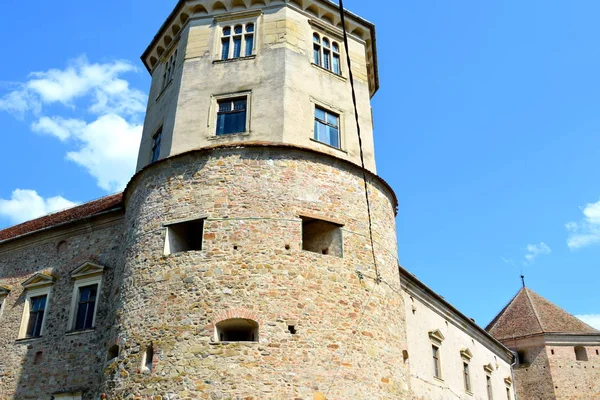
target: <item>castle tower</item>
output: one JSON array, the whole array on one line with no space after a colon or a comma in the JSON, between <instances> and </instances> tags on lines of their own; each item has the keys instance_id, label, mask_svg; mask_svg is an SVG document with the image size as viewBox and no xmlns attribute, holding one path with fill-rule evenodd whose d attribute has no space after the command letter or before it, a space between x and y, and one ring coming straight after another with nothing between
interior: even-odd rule
<instances>
[{"instance_id":1,"label":"castle tower","mask_svg":"<svg viewBox=\"0 0 600 400\"><path fill-rule=\"evenodd\" d=\"M537 399L552 400L594 400L600 398L600 332L565 311L526 287L523 287L509 303L486 328L489 333L506 346L518 354L518 360L514 370L517 392L519 400L533 400Z\"/></svg>"},{"instance_id":2,"label":"castle tower","mask_svg":"<svg viewBox=\"0 0 600 400\"><path fill-rule=\"evenodd\" d=\"M349 49L344 48L339 8L329 0L180 0L141 58L153 77L138 164L138 170L125 191L124 260L116 282L122 282L115 305L117 320L112 332L114 359L106 369L102 391L110 398L134 396L193 399L408 399L408 371L402 356L406 345L403 302L400 291L395 224L397 201L391 188L375 174L370 98L378 89L374 25L346 11ZM346 51L352 60L372 214L373 238L378 270L374 265Z\"/></svg>"}]
</instances>

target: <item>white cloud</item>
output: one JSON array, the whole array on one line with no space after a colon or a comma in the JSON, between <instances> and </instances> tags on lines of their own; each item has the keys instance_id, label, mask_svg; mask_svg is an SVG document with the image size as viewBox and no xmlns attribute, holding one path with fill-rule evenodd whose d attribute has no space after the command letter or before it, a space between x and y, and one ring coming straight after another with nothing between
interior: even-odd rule
<instances>
[{"instance_id":1,"label":"white cloud","mask_svg":"<svg viewBox=\"0 0 600 400\"><path fill-rule=\"evenodd\" d=\"M36 120L31 123L31 129L35 132L51 135L68 146L65 157L69 160L85 168L96 180L98 186L108 192L122 190L134 172L137 154L141 137L143 115L145 111L147 96L141 91L130 87L130 83L120 77L123 74L137 71L136 67L129 62L120 60L104 63L91 63L83 56L72 61L65 69L51 69L47 71L30 73L28 81L17 84L8 84L12 91L0 97L0 109L22 118L30 112L36 115ZM42 115L46 107L57 104L64 106L64 112L59 115ZM85 109L92 118L82 118L80 113L75 117L71 117L72 113Z\"/></svg>"},{"instance_id":2,"label":"white cloud","mask_svg":"<svg viewBox=\"0 0 600 400\"><path fill-rule=\"evenodd\" d=\"M77 149L67 153L66 158L85 168L97 181L98 186L108 192L115 192L124 188L130 178L135 167L137 153L142 131L142 126L138 124L132 124L117 114L106 114L89 124L82 120L44 117L32 125L32 129L37 132L49 134L63 141L69 140L73 142Z\"/></svg>"},{"instance_id":3,"label":"white cloud","mask_svg":"<svg viewBox=\"0 0 600 400\"><path fill-rule=\"evenodd\" d=\"M546 255L551 253L551 249L548 245L543 242L538 243L540 244L534 245L530 244L526 246L527 253L525 256L525 264L529 264L533 263L538 256L542 255Z\"/></svg>"},{"instance_id":4,"label":"white cloud","mask_svg":"<svg viewBox=\"0 0 600 400\"><path fill-rule=\"evenodd\" d=\"M28 111L39 113L42 106L57 103L74 108L73 101L87 97L90 103L86 109L93 114L115 113L126 115L133 115L145 112L146 96L142 91L130 88L129 83L119 77L121 74L138 71L134 65L126 61L119 60L104 64L90 63L84 55L72 61L65 69L53 69L43 72L34 72L29 75L30 79L23 83L18 84L18 88L0 98L0 109L21 116Z\"/></svg>"},{"instance_id":5,"label":"white cloud","mask_svg":"<svg viewBox=\"0 0 600 400\"><path fill-rule=\"evenodd\" d=\"M29 220L54 212L75 206L77 203L68 200L60 196L51 197L46 199L42 198L35 190L29 190L17 189L13 191L10 199L0 199L0 216L10 221L11 223L16 224Z\"/></svg>"},{"instance_id":6,"label":"white cloud","mask_svg":"<svg viewBox=\"0 0 600 400\"><path fill-rule=\"evenodd\" d=\"M580 319L589 325L595 328L600 330L600 314L590 314L586 315L576 315L576 317Z\"/></svg>"},{"instance_id":7,"label":"white cloud","mask_svg":"<svg viewBox=\"0 0 600 400\"><path fill-rule=\"evenodd\" d=\"M600 243L600 201L595 203L588 203L585 207L581 207L584 217L578 222L573 221L566 224L565 226L569 234L567 242L569 249L578 249L590 245Z\"/></svg>"}]
</instances>

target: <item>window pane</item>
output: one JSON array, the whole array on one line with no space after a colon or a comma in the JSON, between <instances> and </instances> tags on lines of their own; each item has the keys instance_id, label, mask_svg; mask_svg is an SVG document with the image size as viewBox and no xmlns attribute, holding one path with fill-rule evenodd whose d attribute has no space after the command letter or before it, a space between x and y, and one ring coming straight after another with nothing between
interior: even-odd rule
<instances>
[{"instance_id":1,"label":"window pane","mask_svg":"<svg viewBox=\"0 0 600 400\"><path fill-rule=\"evenodd\" d=\"M241 25L237 25L236 27L235 25L234 32L236 34L241 34L243 30Z\"/></svg>"},{"instance_id":2,"label":"window pane","mask_svg":"<svg viewBox=\"0 0 600 400\"><path fill-rule=\"evenodd\" d=\"M231 28L229 27L225 27L223 30L223 35L226 36L227 36L231 35Z\"/></svg>"},{"instance_id":3,"label":"window pane","mask_svg":"<svg viewBox=\"0 0 600 400\"><path fill-rule=\"evenodd\" d=\"M331 69L331 60L330 51L328 50L323 50L323 67L328 70Z\"/></svg>"},{"instance_id":4,"label":"window pane","mask_svg":"<svg viewBox=\"0 0 600 400\"><path fill-rule=\"evenodd\" d=\"M330 113L326 113L327 120L326 121L326 122L335 127L338 127L338 119L337 115Z\"/></svg>"},{"instance_id":5,"label":"window pane","mask_svg":"<svg viewBox=\"0 0 600 400\"><path fill-rule=\"evenodd\" d=\"M76 330L85 329L85 320L87 313L87 303L81 303L83 304L79 304L78 311L77 309L76 321L74 329Z\"/></svg>"},{"instance_id":6,"label":"window pane","mask_svg":"<svg viewBox=\"0 0 600 400\"><path fill-rule=\"evenodd\" d=\"M339 55L334 54L333 57L333 66L332 71L337 74L339 74L341 73L340 64L340 60Z\"/></svg>"},{"instance_id":7,"label":"window pane","mask_svg":"<svg viewBox=\"0 0 600 400\"><path fill-rule=\"evenodd\" d=\"M224 134L225 124L225 118L226 114L219 114L217 117L217 130L216 134L219 135Z\"/></svg>"},{"instance_id":8,"label":"window pane","mask_svg":"<svg viewBox=\"0 0 600 400\"><path fill-rule=\"evenodd\" d=\"M219 112L224 112L233 110L232 109L232 102L230 101L223 101L218 103L219 108Z\"/></svg>"},{"instance_id":9,"label":"window pane","mask_svg":"<svg viewBox=\"0 0 600 400\"><path fill-rule=\"evenodd\" d=\"M250 33L253 32L254 32L254 24L248 24L246 27L246 32Z\"/></svg>"},{"instance_id":10,"label":"window pane","mask_svg":"<svg viewBox=\"0 0 600 400\"><path fill-rule=\"evenodd\" d=\"M233 110L245 110L246 108L246 99L238 99L240 100L235 100L233 103Z\"/></svg>"},{"instance_id":11,"label":"window pane","mask_svg":"<svg viewBox=\"0 0 600 400\"><path fill-rule=\"evenodd\" d=\"M46 300L46 296L39 296L37 297L31 298L31 304L32 302L31 311L37 311L44 310L45 308Z\"/></svg>"},{"instance_id":12,"label":"window pane","mask_svg":"<svg viewBox=\"0 0 600 400\"><path fill-rule=\"evenodd\" d=\"M334 52L340 53L339 52L339 44L338 46L337 42L333 42L332 47Z\"/></svg>"},{"instance_id":13,"label":"window pane","mask_svg":"<svg viewBox=\"0 0 600 400\"><path fill-rule=\"evenodd\" d=\"M320 142L327 143L327 136L326 125L325 125L317 120L315 120L315 139Z\"/></svg>"},{"instance_id":14,"label":"window pane","mask_svg":"<svg viewBox=\"0 0 600 400\"><path fill-rule=\"evenodd\" d=\"M246 40L245 47L245 56L251 56L253 52L253 47L254 39L253 35L246 35L245 40Z\"/></svg>"},{"instance_id":15,"label":"window pane","mask_svg":"<svg viewBox=\"0 0 600 400\"><path fill-rule=\"evenodd\" d=\"M329 140L328 144L334 147L339 148L339 133L338 129L328 126L328 134Z\"/></svg>"},{"instance_id":16,"label":"window pane","mask_svg":"<svg viewBox=\"0 0 600 400\"><path fill-rule=\"evenodd\" d=\"M229 56L230 41L229 38L225 38L223 39L222 40L222 54L221 59L223 60L227 60Z\"/></svg>"},{"instance_id":17,"label":"window pane","mask_svg":"<svg viewBox=\"0 0 600 400\"><path fill-rule=\"evenodd\" d=\"M321 66L321 62L320 47L319 45L314 45L314 53L313 55L315 64Z\"/></svg>"},{"instance_id":18,"label":"window pane","mask_svg":"<svg viewBox=\"0 0 600 400\"><path fill-rule=\"evenodd\" d=\"M326 38L324 38L323 41L323 46L327 48L331 47L330 46L330 43L328 39Z\"/></svg>"},{"instance_id":19,"label":"window pane","mask_svg":"<svg viewBox=\"0 0 600 400\"><path fill-rule=\"evenodd\" d=\"M313 36L313 39L315 43L320 43L320 39L319 35L315 33Z\"/></svg>"},{"instance_id":20,"label":"window pane","mask_svg":"<svg viewBox=\"0 0 600 400\"><path fill-rule=\"evenodd\" d=\"M320 108L316 107L315 110L315 117L320 120L325 121L326 119L325 114L326 116L326 112Z\"/></svg>"},{"instance_id":21,"label":"window pane","mask_svg":"<svg viewBox=\"0 0 600 400\"><path fill-rule=\"evenodd\" d=\"M239 58L241 54L241 37L234 37L233 42L234 40L234 47L233 54L233 58Z\"/></svg>"}]
</instances>

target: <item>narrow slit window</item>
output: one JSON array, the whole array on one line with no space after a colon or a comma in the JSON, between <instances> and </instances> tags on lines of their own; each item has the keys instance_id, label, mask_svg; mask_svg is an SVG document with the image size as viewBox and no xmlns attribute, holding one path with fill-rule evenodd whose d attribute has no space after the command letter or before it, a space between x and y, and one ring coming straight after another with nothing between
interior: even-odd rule
<instances>
[{"instance_id":1,"label":"narrow slit window","mask_svg":"<svg viewBox=\"0 0 600 400\"><path fill-rule=\"evenodd\" d=\"M465 362L463 362L463 371L464 383L465 391L470 392L472 391L471 388L470 372L469 367L469 363Z\"/></svg>"},{"instance_id":2,"label":"narrow slit window","mask_svg":"<svg viewBox=\"0 0 600 400\"><path fill-rule=\"evenodd\" d=\"M340 148L340 131L339 126L340 118L338 114L329 111L315 105L314 139L320 142L336 148Z\"/></svg>"},{"instance_id":3,"label":"narrow slit window","mask_svg":"<svg viewBox=\"0 0 600 400\"><path fill-rule=\"evenodd\" d=\"M432 345L432 353L433 367L434 377L440 379L442 378L441 373L441 367L440 358L439 347Z\"/></svg>"},{"instance_id":4,"label":"narrow slit window","mask_svg":"<svg viewBox=\"0 0 600 400\"><path fill-rule=\"evenodd\" d=\"M142 371L151 373L153 370L154 355L154 351L153 344L149 344L146 348L143 354L142 361Z\"/></svg>"},{"instance_id":5,"label":"narrow slit window","mask_svg":"<svg viewBox=\"0 0 600 400\"><path fill-rule=\"evenodd\" d=\"M204 219L199 219L197 220L190 221L169 225L167 228L164 253L167 255L183 252L194 251L198 251L202 250L202 246L204 226Z\"/></svg>"},{"instance_id":6,"label":"narrow slit window","mask_svg":"<svg viewBox=\"0 0 600 400\"><path fill-rule=\"evenodd\" d=\"M246 132L247 120L247 97L238 97L240 98L224 99L217 101L218 108L217 117L217 135L225 135L229 134L242 133Z\"/></svg>"},{"instance_id":7,"label":"narrow slit window","mask_svg":"<svg viewBox=\"0 0 600 400\"><path fill-rule=\"evenodd\" d=\"M152 146L152 153L151 162L154 162L158 160L160 156L161 145L162 141L162 126L155 134L153 137Z\"/></svg>"},{"instance_id":8,"label":"narrow slit window","mask_svg":"<svg viewBox=\"0 0 600 400\"><path fill-rule=\"evenodd\" d=\"M341 226L334 223L309 217L302 217L302 249L308 251L324 255L343 257L343 246Z\"/></svg>"},{"instance_id":9,"label":"narrow slit window","mask_svg":"<svg viewBox=\"0 0 600 400\"><path fill-rule=\"evenodd\" d=\"M486 384L487 390L488 400L493 400L493 396L492 383L491 377L488 375L486 377Z\"/></svg>"}]
</instances>

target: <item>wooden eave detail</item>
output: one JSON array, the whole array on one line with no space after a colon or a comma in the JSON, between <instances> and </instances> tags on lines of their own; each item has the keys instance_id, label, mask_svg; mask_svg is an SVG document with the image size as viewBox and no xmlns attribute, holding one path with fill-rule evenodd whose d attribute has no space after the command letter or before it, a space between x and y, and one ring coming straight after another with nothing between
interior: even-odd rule
<instances>
[{"instance_id":1,"label":"wooden eave detail","mask_svg":"<svg viewBox=\"0 0 600 400\"><path fill-rule=\"evenodd\" d=\"M26 289L32 289L46 286L54 284L55 278L49 274L41 273L37 273L21 284Z\"/></svg>"},{"instance_id":2,"label":"wooden eave detail","mask_svg":"<svg viewBox=\"0 0 600 400\"><path fill-rule=\"evenodd\" d=\"M493 364L489 363L485 365L484 364L483 368L486 372L491 374L494 370L492 365Z\"/></svg>"},{"instance_id":3,"label":"wooden eave detail","mask_svg":"<svg viewBox=\"0 0 600 400\"><path fill-rule=\"evenodd\" d=\"M460 352L462 358L468 360L472 359L473 355L469 349L467 348L463 348Z\"/></svg>"},{"instance_id":4,"label":"wooden eave detail","mask_svg":"<svg viewBox=\"0 0 600 400\"><path fill-rule=\"evenodd\" d=\"M86 262L74 270L71 274L72 279L79 279L99 275L104 273L105 267L91 262Z\"/></svg>"},{"instance_id":5,"label":"wooden eave detail","mask_svg":"<svg viewBox=\"0 0 600 400\"><path fill-rule=\"evenodd\" d=\"M436 330L429 331L428 333L431 340L439 344L441 344L445 339L444 335L440 332L442 331L436 329Z\"/></svg>"}]
</instances>

